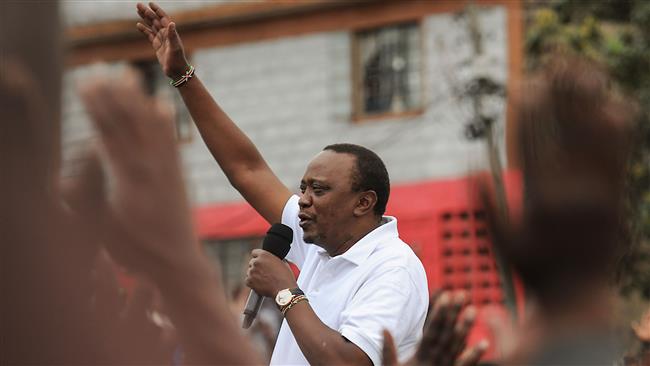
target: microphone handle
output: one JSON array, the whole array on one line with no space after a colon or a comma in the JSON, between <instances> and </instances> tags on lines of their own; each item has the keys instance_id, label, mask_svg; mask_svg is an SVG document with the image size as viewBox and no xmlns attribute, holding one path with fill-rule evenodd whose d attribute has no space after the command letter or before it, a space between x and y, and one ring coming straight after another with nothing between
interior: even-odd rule
<instances>
[{"instance_id":1,"label":"microphone handle","mask_svg":"<svg viewBox=\"0 0 650 366\"><path fill-rule=\"evenodd\" d=\"M242 327L247 330L252 324L256 317L263 303L264 297L259 295L253 290L251 290L248 298L243 312L244 316Z\"/></svg>"}]
</instances>

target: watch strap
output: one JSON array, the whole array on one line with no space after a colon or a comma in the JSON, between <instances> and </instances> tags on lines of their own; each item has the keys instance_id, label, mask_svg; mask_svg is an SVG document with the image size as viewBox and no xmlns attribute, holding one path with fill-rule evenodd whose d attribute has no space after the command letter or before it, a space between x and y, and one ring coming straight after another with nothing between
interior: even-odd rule
<instances>
[{"instance_id":1,"label":"watch strap","mask_svg":"<svg viewBox=\"0 0 650 366\"><path fill-rule=\"evenodd\" d=\"M296 287L297 288L293 288L289 289L292 295L297 296L301 295L305 295L305 294L300 288Z\"/></svg>"}]
</instances>

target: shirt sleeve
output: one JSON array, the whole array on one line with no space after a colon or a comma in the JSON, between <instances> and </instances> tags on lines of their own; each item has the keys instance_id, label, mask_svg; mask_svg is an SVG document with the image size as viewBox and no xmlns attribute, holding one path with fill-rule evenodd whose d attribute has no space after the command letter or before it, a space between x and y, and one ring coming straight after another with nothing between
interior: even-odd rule
<instances>
[{"instance_id":1,"label":"shirt sleeve","mask_svg":"<svg viewBox=\"0 0 650 366\"><path fill-rule=\"evenodd\" d=\"M285 205L282 215L282 224L286 225L293 230L293 239L290 250L286 257L287 260L295 264L301 270L306 256L306 244L302 241L303 234L302 229L299 225L299 220L298 215L299 207L298 203L299 197L296 195L292 195Z\"/></svg>"},{"instance_id":2,"label":"shirt sleeve","mask_svg":"<svg viewBox=\"0 0 650 366\"><path fill-rule=\"evenodd\" d=\"M415 286L406 268L394 267L383 271L361 287L341 315L342 319L339 331L341 335L362 349L372 361L374 365L381 365L381 358L383 343L383 330L387 329L394 338L400 362L411 356L417 345L416 341L410 342L410 335L422 331L421 326L426 310L426 304L423 312L421 302Z\"/></svg>"}]
</instances>

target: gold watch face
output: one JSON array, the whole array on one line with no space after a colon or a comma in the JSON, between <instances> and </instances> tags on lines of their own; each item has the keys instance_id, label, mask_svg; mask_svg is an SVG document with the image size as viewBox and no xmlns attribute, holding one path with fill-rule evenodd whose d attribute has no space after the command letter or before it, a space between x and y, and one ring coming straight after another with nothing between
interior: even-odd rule
<instances>
[{"instance_id":1,"label":"gold watch face","mask_svg":"<svg viewBox=\"0 0 650 366\"><path fill-rule=\"evenodd\" d=\"M284 306L288 304L291 300L293 296L293 295L289 289L286 289L279 291L277 295L275 301L280 306Z\"/></svg>"}]
</instances>

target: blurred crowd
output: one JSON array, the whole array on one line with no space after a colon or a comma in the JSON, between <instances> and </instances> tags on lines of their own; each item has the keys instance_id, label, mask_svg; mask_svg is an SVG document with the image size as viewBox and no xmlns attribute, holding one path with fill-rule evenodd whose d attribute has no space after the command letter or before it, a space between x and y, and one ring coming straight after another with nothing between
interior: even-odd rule
<instances>
[{"instance_id":1,"label":"blurred crowd","mask_svg":"<svg viewBox=\"0 0 650 366\"><path fill-rule=\"evenodd\" d=\"M0 350L2 364L255 364L268 363L282 316L270 302L247 333L240 330L239 317L249 291L244 285L227 294L219 270L204 254L195 235L174 137L171 110L142 91L137 75L129 70L118 77L87 79L78 87L99 136L83 155L84 167L73 175L61 179L61 87L63 46L56 2L3 3L0 27L0 103L3 116L0 159L2 208L2 332ZM556 55L542 71L529 77L512 96L517 110L517 141L524 187L523 208L505 216L488 185L480 185L494 243L507 263L519 275L527 291L529 305L521 323L495 332L501 359L489 361L498 364L583 365L650 365L650 315L646 315L630 329L643 346L633 352L625 349L613 319L614 306L610 278L620 247L617 242L625 229L624 215L625 177L636 110L633 98L616 91L603 67L570 55ZM432 295L422 341L409 364L454 365L477 365L487 344L466 348L466 339L476 314L463 293L438 292ZM382 363L388 365L400 364L390 332L385 333ZM128 292L122 288L116 274L126 271L137 280Z\"/></svg>"}]
</instances>

